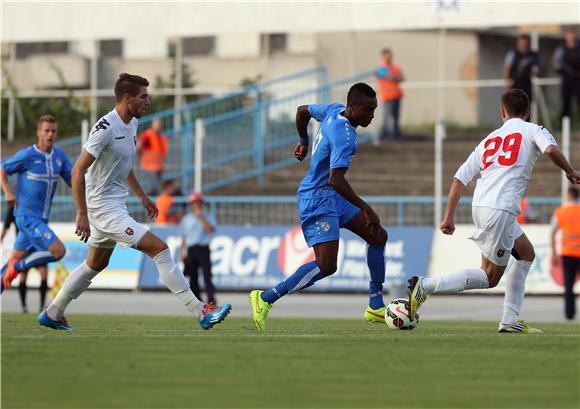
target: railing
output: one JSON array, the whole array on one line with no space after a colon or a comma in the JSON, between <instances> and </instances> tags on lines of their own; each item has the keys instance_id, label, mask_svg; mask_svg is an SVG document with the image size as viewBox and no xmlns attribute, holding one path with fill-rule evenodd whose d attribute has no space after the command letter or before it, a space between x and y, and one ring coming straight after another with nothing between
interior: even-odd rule
<instances>
[{"instance_id":1,"label":"railing","mask_svg":"<svg viewBox=\"0 0 580 409\"><path fill-rule=\"evenodd\" d=\"M269 101L283 100L301 94L303 89L318 89L328 83L327 70L321 65L281 77L240 88L221 96L212 97L184 105L177 109L169 109L145 116L139 120L139 132L149 128L154 118L161 119L164 129L163 133L169 138L170 149L165 165L164 179L180 178L183 189L188 190L192 187L194 150L195 120L199 118L211 120L212 129L208 132L204 148L205 158L212 161L204 166L208 170L232 168L239 162L237 153L249 146L247 139L252 142L251 147L254 151L268 151L276 146L265 141L264 126L272 126L277 122L285 129L284 133L288 136L296 134L289 129L294 127L293 118L290 122L283 118L277 118L270 121L262 116ZM81 136L57 143L65 151L73 163L81 151ZM136 172L145 189L149 191L157 187L152 177L135 167ZM66 187L61 186L56 194L67 195ZM242 179L232 178L226 180L221 185L231 183ZM230 145L226 147L220 146L223 142ZM245 178L250 173L244 172Z\"/></svg>"},{"instance_id":2,"label":"railing","mask_svg":"<svg viewBox=\"0 0 580 409\"><path fill-rule=\"evenodd\" d=\"M295 196L207 196L205 199L211 212L215 215L219 224L254 225L292 225L299 224ZM385 196L369 196L364 198L374 209L385 226L411 226L432 225L434 216L434 196L413 196L407 197ZM561 205L561 199L557 197L528 197L528 202L535 210L537 217L537 223L549 223L555 208ZM54 200L51 221L56 222L73 222L75 218L74 205L70 197L56 196ZM471 197L462 197L456 213L456 224L472 223L471 214ZM141 222L147 222L143 208L136 198L130 197L127 202L129 210L134 218ZM182 205L182 210L186 210L186 196L175 197L176 203Z\"/></svg>"}]
</instances>

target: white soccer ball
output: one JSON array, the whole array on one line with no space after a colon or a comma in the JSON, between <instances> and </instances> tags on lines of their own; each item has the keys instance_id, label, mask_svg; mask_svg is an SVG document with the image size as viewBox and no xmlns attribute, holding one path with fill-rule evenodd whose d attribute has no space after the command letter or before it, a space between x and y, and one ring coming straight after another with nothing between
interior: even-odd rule
<instances>
[{"instance_id":1,"label":"white soccer ball","mask_svg":"<svg viewBox=\"0 0 580 409\"><path fill-rule=\"evenodd\" d=\"M390 329L405 330L411 330L418 326L419 319L419 314L415 314L415 319L411 322L409 315L410 306L408 300L403 298L398 298L391 301L391 303L386 307L385 314L385 320L386 324Z\"/></svg>"}]
</instances>

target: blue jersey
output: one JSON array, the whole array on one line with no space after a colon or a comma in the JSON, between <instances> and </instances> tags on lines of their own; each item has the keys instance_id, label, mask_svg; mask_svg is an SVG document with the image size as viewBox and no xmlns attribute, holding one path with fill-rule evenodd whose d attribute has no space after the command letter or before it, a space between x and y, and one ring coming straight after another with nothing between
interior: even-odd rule
<instances>
[{"instance_id":1,"label":"blue jersey","mask_svg":"<svg viewBox=\"0 0 580 409\"><path fill-rule=\"evenodd\" d=\"M309 114L321 124L319 130L314 139L312 146L311 162L307 173L302 181L298 190L298 196L313 198L331 196L336 194L333 188L328 184L329 180L330 169L341 168L348 168L356 151L356 130L342 114L345 109L344 105L335 103L327 105L312 104L308 106Z\"/></svg>"},{"instance_id":2,"label":"blue jersey","mask_svg":"<svg viewBox=\"0 0 580 409\"><path fill-rule=\"evenodd\" d=\"M35 144L22 150L2 164L4 171L9 175L18 173L17 198L18 205L15 210L15 217L34 215L48 220L51 208L52 200L57 187L58 177L61 176L69 186L71 179L71 163L63 151L54 147L50 153L46 153L39 150Z\"/></svg>"}]
</instances>

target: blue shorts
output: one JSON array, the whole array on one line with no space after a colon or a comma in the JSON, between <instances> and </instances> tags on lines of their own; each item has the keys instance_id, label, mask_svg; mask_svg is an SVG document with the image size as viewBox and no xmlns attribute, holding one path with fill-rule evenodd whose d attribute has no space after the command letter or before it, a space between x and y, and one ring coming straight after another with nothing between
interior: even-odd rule
<instances>
[{"instance_id":1,"label":"blue shorts","mask_svg":"<svg viewBox=\"0 0 580 409\"><path fill-rule=\"evenodd\" d=\"M302 232L309 248L317 244L337 240L340 238L339 230L351 221L356 214L361 210L338 194L334 196L315 198L310 198L298 197L298 212L301 220Z\"/></svg>"},{"instance_id":2,"label":"blue shorts","mask_svg":"<svg viewBox=\"0 0 580 409\"><path fill-rule=\"evenodd\" d=\"M14 219L18 227L19 231L13 246L14 250L35 251L46 251L53 242L57 240L57 235L47 226L47 221L39 217L31 216L18 216Z\"/></svg>"}]
</instances>

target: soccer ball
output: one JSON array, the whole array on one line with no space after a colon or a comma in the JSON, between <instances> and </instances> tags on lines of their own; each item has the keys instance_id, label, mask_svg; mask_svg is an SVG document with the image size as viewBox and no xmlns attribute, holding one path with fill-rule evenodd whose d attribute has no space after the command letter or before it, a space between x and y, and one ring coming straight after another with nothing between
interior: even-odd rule
<instances>
[{"instance_id":1,"label":"soccer ball","mask_svg":"<svg viewBox=\"0 0 580 409\"><path fill-rule=\"evenodd\" d=\"M415 314L415 318L412 322L409 318L410 305L408 300L403 298L398 298L391 301L391 303L386 307L385 314L385 320L386 324L390 329L407 330L411 330L418 326L419 319L419 314Z\"/></svg>"}]
</instances>

